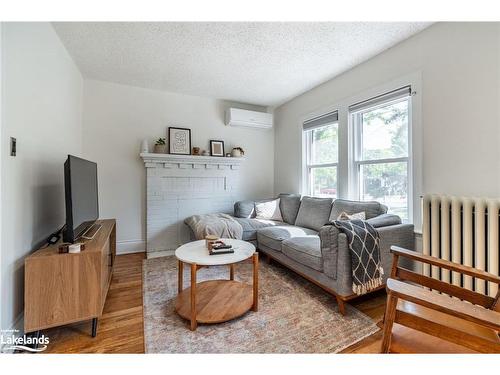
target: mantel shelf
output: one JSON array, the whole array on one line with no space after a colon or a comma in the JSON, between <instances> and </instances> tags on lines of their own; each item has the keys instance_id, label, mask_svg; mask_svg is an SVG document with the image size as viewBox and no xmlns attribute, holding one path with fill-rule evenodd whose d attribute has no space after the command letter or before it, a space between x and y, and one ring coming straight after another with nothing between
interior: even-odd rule
<instances>
[{"instance_id":1,"label":"mantel shelf","mask_svg":"<svg viewBox=\"0 0 500 375\"><path fill-rule=\"evenodd\" d=\"M140 156L144 161L146 168L158 167L158 164L171 165L175 164L178 165L200 165L229 166L235 170L245 159L244 157L225 157L205 156L183 155L148 153L141 153Z\"/></svg>"}]
</instances>

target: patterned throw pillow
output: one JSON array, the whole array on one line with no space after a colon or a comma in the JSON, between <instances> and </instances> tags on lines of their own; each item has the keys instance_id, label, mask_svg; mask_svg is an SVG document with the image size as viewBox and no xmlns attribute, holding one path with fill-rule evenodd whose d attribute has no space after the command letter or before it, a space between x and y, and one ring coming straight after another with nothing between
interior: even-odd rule
<instances>
[{"instance_id":1,"label":"patterned throw pillow","mask_svg":"<svg viewBox=\"0 0 500 375\"><path fill-rule=\"evenodd\" d=\"M273 200L264 202L256 203L255 205L256 215L256 219L280 221L282 222L283 220L280 208L280 198Z\"/></svg>"},{"instance_id":2,"label":"patterned throw pillow","mask_svg":"<svg viewBox=\"0 0 500 375\"><path fill-rule=\"evenodd\" d=\"M351 215L348 214L344 211L338 216L337 220L355 220L353 219L365 220L366 218L365 212L361 212L355 213Z\"/></svg>"}]
</instances>

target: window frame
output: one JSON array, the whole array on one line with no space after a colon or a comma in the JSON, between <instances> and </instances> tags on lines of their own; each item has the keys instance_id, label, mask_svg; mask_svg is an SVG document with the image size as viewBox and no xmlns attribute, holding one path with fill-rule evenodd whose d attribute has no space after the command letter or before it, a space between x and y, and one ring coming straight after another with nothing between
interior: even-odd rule
<instances>
[{"instance_id":1,"label":"window frame","mask_svg":"<svg viewBox=\"0 0 500 375\"><path fill-rule=\"evenodd\" d=\"M336 193L335 198L338 198L338 188L339 162L340 152L339 148L340 144L339 137L339 128L340 124L338 119L337 121L317 127L303 130L303 137L305 153L304 158L304 164L305 174L303 184L306 190L307 194L312 197L316 197L313 195L312 176L312 169L334 167L336 167L337 179ZM312 155L312 147L313 143L312 134L314 131L323 127L331 126L336 124L337 128L337 162L321 163L311 164Z\"/></svg>"},{"instance_id":2,"label":"window frame","mask_svg":"<svg viewBox=\"0 0 500 375\"><path fill-rule=\"evenodd\" d=\"M408 117L411 118L411 127L408 131L409 138L408 153L410 158L408 166L409 222L413 224L415 233L421 233L422 220L420 206L423 193L423 145L422 122L422 72L418 70L372 87L369 81L364 87L358 86L357 91L344 97L338 96L338 100L323 101L324 98L317 98L324 104L311 111L303 113L298 117L296 126L300 129L302 143L301 158L302 162L301 168L297 171L299 178L296 185L289 187L305 195L309 195L308 178L308 172L306 166L306 143L304 134L303 125L306 121L332 111L338 111L338 143L337 190L337 198L354 200L359 199L358 189L353 188L356 183L356 175L353 161L355 156L353 137L353 128L349 108L354 104L363 102L406 86L411 87L411 97Z\"/></svg>"},{"instance_id":3,"label":"window frame","mask_svg":"<svg viewBox=\"0 0 500 375\"><path fill-rule=\"evenodd\" d=\"M361 165L370 165L396 163L400 163L405 162L407 167L407 177L406 177L408 189L407 194L407 200L408 220L404 222L413 222L413 203L412 146L412 95L401 98L387 100L371 107L349 113L349 125L352 131L353 155L350 168L353 174L352 183L352 188L356 195L355 198L361 201L362 180ZM408 106L408 128L407 132L408 136L408 152L407 156L401 157L384 158L376 159L368 159L364 160L362 157L362 140L363 136L362 117L363 114L389 105L399 103L407 100Z\"/></svg>"}]
</instances>

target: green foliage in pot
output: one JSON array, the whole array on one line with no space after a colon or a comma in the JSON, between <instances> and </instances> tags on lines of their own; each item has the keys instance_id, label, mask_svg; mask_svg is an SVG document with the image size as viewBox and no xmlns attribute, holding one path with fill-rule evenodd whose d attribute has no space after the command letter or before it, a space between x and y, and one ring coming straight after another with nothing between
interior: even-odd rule
<instances>
[{"instance_id":1,"label":"green foliage in pot","mask_svg":"<svg viewBox=\"0 0 500 375\"><path fill-rule=\"evenodd\" d=\"M165 138L160 138L156 141L156 145L166 145L166 141Z\"/></svg>"},{"instance_id":2,"label":"green foliage in pot","mask_svg":"<svg viewBox=\"0 0 500 375\"><path fill-rule=\"evenodd\" d=\"M244 150L240 147L234 147L233 150L237 150L242 154L240 155L244 155L245 154Z\"/></svg>"}]
</instances>

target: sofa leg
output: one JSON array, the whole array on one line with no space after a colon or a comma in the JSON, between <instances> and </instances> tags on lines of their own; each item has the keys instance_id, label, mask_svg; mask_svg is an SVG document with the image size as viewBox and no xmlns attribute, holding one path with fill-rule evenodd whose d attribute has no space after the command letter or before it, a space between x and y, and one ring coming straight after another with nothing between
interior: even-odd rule
<instances>
[{"instance_id":1,"label":"sofa leg","mask_svg":"<svg viewBox=\"0 0 500 375\"><path fill-rule=\"evenodd\" d=\"M268 255L266 253L266 262L267 264L271 264L272 262L272 258Z\"/></svg>"},{"instance_id":2,"label":"sofa leg","mask_svg":"<svg viewBox=\"0 0 500 375\"><path fill-rule=\"evenodd\" d=\"M336 296L336 298L338 306L339 312L341 315L345 315L345 302L340 298L342 297Z\"/></svg>"}]
</instances>

